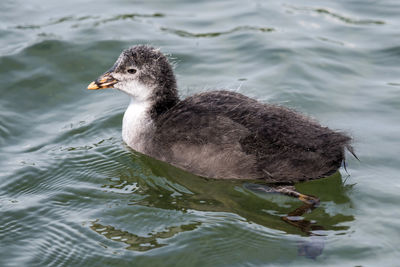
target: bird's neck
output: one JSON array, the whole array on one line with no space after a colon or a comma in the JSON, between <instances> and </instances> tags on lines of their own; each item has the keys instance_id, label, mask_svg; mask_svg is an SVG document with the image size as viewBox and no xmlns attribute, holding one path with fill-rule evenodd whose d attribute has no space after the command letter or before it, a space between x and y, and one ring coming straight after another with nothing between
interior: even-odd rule
<instances>
[{"instance_id":1,"label":"bird's neck","mask_svg":"<svg viewBox=\"0 0 400 267\"><path fill-rule=\"evenodd\" d=\"M123 118L122 133L123 140L133 149L140 152L145 153L146 144L151 141L152 133L155 129L157 119L179 102L179 98L177 93L176 84L174 81L168 87L152 88L153 93L150 97L142 98L142 99L131 96L130 104L126 110ZM151 88L147 88L149 92Z\"/></svg>"},{"instance_id":2,"label":"bird's neck","mask_svg":"<svg viewBox=\"0 0 400 267\"><path fill-rule=\"evenodd\" d=\"M154 91L153 97L151 97L152 103L150 112L151 116L152 119L155 120L178 103L179 99L176 86L176 81L172 81L168 86L156 88Z\"/></svg>"},{"instance_id":3,"label":"bird's neck","mask_svg":"<svg viewBox=\"0 0 400 267\"><path fill-rule=\"evenodd\" d=\"M148 139L149 133L152 131L154 123L151 117L151 111L153 104L151 100L140 101L132 97L130 103L124 114L122 128L122 137L125 142L132 148L137 151L144 153L145 146Z\"/></svg>"}]
</instances>

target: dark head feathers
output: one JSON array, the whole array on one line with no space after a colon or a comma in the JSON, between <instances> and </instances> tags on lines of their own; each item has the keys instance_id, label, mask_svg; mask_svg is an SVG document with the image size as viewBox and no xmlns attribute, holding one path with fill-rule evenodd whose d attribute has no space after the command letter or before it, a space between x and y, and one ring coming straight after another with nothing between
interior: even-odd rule
<instances>
[{"instance_id":1,"label":"dark head feathers","mask_svg":"<svg viewBox=\"0 0 400 267\"><path fill-rule=\"evenodd\" d=\"M179 101L178 97L176 80L173 71L172 67L167 58L160 50L148 45L137 45L123 51L113 67L115 72L124 72L129 67L133 67L139 69L139 81L146 86L153 89L152 98L154 102L151 114L153 116L157 116L168 110Z\"/></svg>"}]
</instances>

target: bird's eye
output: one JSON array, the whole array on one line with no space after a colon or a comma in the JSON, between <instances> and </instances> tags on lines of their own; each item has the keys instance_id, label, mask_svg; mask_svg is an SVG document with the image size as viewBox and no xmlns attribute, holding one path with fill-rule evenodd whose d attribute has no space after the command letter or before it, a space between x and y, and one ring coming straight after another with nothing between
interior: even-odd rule
<instances>
[{"instance_id":1,"label":"bird's eye","mask_svg":"<svg viewBox=\"0 0 400 267\"><path fill-rule=\"evenodd\" d=\"M127 70L128 73L133 74L137 72L137 70L132 68L131 68Z\"/></svg>"}]
</instances>

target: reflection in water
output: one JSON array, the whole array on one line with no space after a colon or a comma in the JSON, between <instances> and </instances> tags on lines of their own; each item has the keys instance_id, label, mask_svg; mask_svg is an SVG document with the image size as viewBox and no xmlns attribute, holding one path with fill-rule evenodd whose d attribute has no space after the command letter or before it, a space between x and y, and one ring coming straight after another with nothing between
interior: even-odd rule
<instances>
[{"instance_id":1,"label":"reflection in water","mask_svg":"<svg viewBox=\"0 0 400 267\"><path fill-rule=\"evenodd\" d=\"M324 227L301 217L308 212L313 210L317 207L312 204L303 204L302 206L289 213L287 216L283 216L281 219L291 225L295 226L310 237L303 241L299 243L299 255L314 259L318 256L323 252L325 238L323 234L317 233L324 229Z\"/></svg>"},{"instance_id":2,"label":"reflection in water","mask_svg":"<svg viewBox=\"0 0 400 267\"><path fill-rule=\"evenodd\" d=\"M311 236L306 239L307 240L301 241L298 245L298 251L300 256L305 256L312 259L316 259L316 257L322 254L325 244L325 236Z\"/></svg>"},{"instance_id":3,"label":"reflection in water","mask_svg":"<svg viewBox=\"0 0 400 267\"><path fill-rule=\"evenodd\" d=\"M130 170L128 174L126 169L115 174L118 178L110 179L110 184L103 186L109 191L116 192L126 185L135 185L135 190L131 193L140 196L131 201L129 205L139 205L164 209L185 211L190 210L236 213L250 222L288 233L302 236L303 242L299 242L299 254L314 258L321 254L324 247L324 236L329 231L336 231L339 235L349 228L342 223L355 220L351 214L346 215L346 210L349 210L349 199L346 195L346 191L351 188L351 185L343 185L340 173L335 174L327 179L313 181L296 185L296 189L305 194L317 196L321 201L318 207L305 204L296 199L278 194L272 194L248 189L244 186L243 181L205 179L191 174L167 164L136 153L132 153L132 162L141 163L135 166L145 166L134 170ZM146 250L159 247L166 244L159 244L156 238L168 238L179 232L195 230L200 224L194 224L169 228L164 232L154 234L150 232L149 237L141 237L96 223L91 228L99 233L104 233L96 228L106 228L104 235L109 238L115 236L126 236L118 240L130 245L129 249L140 250ZM251 181L258 185L262 185L261 181Z\"/></svg>"},{"instance_id":4,"label":"reflection in water","mask_svg":"<svg viewBox=\"0 0 400 267\"><path fill-rule=\"evenodd\" d=\"M130 246L125 248L129 250L140 251L146 251L152 249L161 247L167 245L167 244L159 242L159 239L167 239L172 237L179 233L187 231L191 231L196 229L200 224L199 222L191 224L176 226L169 227L164 231L153 233L149 233L147 237L140 236L130 233L127 231L120 230L108 225L103 225L99 223L95 222L89 227L93 230L111 240L122 242Z\"/></svg>"}]
</instances>

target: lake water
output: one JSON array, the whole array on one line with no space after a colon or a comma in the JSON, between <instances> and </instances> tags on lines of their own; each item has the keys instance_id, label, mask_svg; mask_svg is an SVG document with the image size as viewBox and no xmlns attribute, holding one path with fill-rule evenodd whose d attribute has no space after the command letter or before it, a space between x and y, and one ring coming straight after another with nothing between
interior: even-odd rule
<instances>
[{"instance_id":1,"label":"lake water","mask_svg":"<svg viewBox=\"0 0 400 267\"><path fill-rule=\"evenodd\" d=\"M0 8L0 266L322 266L398 266L400 239L400 34L400 4L397 0L369 1L296 1L292 0L262 1L103 1L1 0ZM123 48L142 43L159 47L174 61L181 97L216 88L234 90L261 101L288 106L317 119L324 125L348 132L352 137L360 163L348 153L348 174L343 170L329 178L295 185L300 192L319 196L322 204L300 216L293 216L303 205L296 199L254 190L254 184L203 179L131 151L121 140L121 120L129 99L115 90L88 91L86 86L112 65Z\"/></svg>"}]
</instances>

